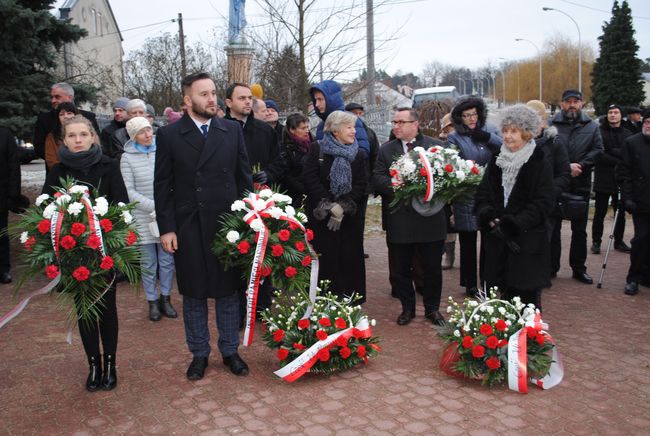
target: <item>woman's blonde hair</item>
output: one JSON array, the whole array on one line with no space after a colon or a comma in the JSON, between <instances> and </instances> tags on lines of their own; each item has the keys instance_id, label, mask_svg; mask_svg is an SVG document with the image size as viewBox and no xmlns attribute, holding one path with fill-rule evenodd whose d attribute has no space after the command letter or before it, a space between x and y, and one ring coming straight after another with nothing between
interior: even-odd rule
<instances>
[{"instance_id":1,"label":"woman's blonde hair","mask_svg":"<svg viewBox=\"0 0 650 436\"><path fill-rule=\"evenodd\" d=\"M327 118L324 124L323 131L332 133L336 132L340 132L345 125L356 124L357 116L349 112L337 110L332 112Z\"/></svg>"},{"instance_id":2,"label":"woman's blonde hair","mask_svg":"<svg viewBox=\"0 0 650 436\"><path fill-rule=\"evenodd\" d=\"M62 123L62 134L64 138L66 134L67 126L74 124L85 124L93 135L96 141L98 137L96 132L91 122L86 118L82 115L77 114L75 116L65 120Z\"/></svg>"}]
</instances>

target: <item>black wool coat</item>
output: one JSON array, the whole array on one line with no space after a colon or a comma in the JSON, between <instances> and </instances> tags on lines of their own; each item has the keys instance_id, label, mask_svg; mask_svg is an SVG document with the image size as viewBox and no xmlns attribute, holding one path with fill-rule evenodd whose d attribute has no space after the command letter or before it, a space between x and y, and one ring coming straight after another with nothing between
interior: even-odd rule
<instances>
[{"instance_id":1,"label":"black wool coat","mask_svg":"<svg viewBox=\"0 0 650 436\"><path fill-rule=\"evenodd\" d=\"M496 155L488 164L484 177L479 186L475 198L475 208L481 230L484 234L485 254L484 274L488 285L511 290L531 290L550 286L550 251L546 223L547 216L554 205L553 182L552 170L540 149L537 147L527 162L521 167L510 195L507 206L504 206L504 193L502 185L502 170L496 164ZM515 252L489 228L489 221L500 218L499 227L504 237L519 246L519 252Z\"/></svg>"},{"instance_id":2,"label":"black wool coat","mask_svg":"<svg viewBox=\"0 0 650 436\"><path fill-rule=\"evenodd\" d=\"M239 271L233 270L226 271L211 250L215 235L219 228L218 220L221 214L230 212L231 204L252 189L252 177L241 128L236 122L212 117L206 140L189 115L185 114L179 121L160 128L157 132L157 146L154 179L154 197L157 221L161 235L170 232L176 232L179 249L174 254L179 292L183 295L201 299L232 295L242 285Z\"/></svg>"},{"instance_id":3,"label":"black wool coat","mask_svg":"<svg viewBox=\"0 0 650 436\"><path fill-rule=\"evenodd\" d=\"M14 137L11 131L4 127L0 127L0 213L7 214L9 206L10 199L18 197L21 191L21 172L18 155L17 145Z\"/></svg>"},{"instance_id":4,"label":"black wool coat","mask_svg":"<svg viewBox=\"0 0 650 436\"><path fill-rule=\"evenodd\" d=\"M624 142L621 155L621 162L616 168L616 178L621 187L621 200L630 200L636 203L636 212L641 213L650 213L650 136L647 136L642 133L637 133L627 138Z\"/></svg>"},{"instance_id":5,"label":"black wool coat","mask_svg":"<svg viewBox=\"0 0 650 436\"><path fill-rule=\"evenodd\" d=\"M600 121L600 131L603 142L604 150L597 158L594 171L594 184L593 188L594 192L599 192L613 194L617 193L618 187L615 178L615 168L621 161L621 152L624 140L633 134L624 127L613 127L607 122L607 118L603 117Z\"/></svg>"},{"instance_id":6,"label":"black wool coat","mask_svg":"<svg viewBox=\"0 0 650 436\"><path fill-rule=\"evenodd\" d=\"M381 145L372 178L373 189L382 196L382 224L387 233L387 240L391 243L412 243L440 241L446 239L446 215L444 209L434 215L427 217L421 215L408 206L400 206L393 211L389 206L395 196L391 187L391 177L389 173L390 167L394 161L404 154L404 150L401 140L395 139ZM415 147L420 146L424 148L435 146L443 146L444 142L419 134L414 142Z\"/></svg>"}]
</instances>

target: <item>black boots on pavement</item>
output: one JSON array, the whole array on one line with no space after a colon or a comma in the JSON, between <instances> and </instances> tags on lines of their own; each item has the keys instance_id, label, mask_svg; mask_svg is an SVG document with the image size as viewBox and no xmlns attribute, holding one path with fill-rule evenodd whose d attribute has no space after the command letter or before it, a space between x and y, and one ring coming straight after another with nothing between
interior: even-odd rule
<instances>
[{"instance_id":1,"label":"black boots on pavement","mask_svg":"<svg viewBox=\"0 0 650 436\"><path fill-rule=\"evenodd\" d=\"M170 296L161 295L159 299L160 300L148 301L149 307L149 319L152 321L159 321L163 315L169 318L175 318L178 316L176 311L171 304Z\"/></svg>"},{"instance_id":2,"label":"black boots on pavement","mask_svg":"<svg viewBox=\"0 0 650 436\"><path fill-rule=\"evenodd\" d=\"M86 389L91 392L94 392L100 389L105 390L111 390L115 388L117 384L115 361L115 355L104 355L104 364L102 369L100 354L88 357L89 367L89 374L86 383Z\"/></svg>"}]
</instances>

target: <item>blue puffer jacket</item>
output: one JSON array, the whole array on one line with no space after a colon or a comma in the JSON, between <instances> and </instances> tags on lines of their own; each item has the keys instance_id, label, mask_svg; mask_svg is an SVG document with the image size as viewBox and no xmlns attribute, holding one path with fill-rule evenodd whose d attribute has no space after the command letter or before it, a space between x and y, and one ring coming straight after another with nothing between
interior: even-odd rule
<instances>
[{"instance_id":1,"label":"blue puffer jacket","mask_svg":"<svg viewBox=\"0 0 650 436\"><path fill-rule=\"evenodd\" d=\"M323 139L323 131L324 123L329 114L337 110L345 111L345 106L342 95L342 90L339 84L332 80L326 80L311 87L309 91L316 115L322 120L317 127L316 139L320 140ZM356 139L361 150L363 150L365 159L369 157L370 146L366 130L361 120L358 116L355 124L356 134ZM315 102L314 91L320 91L324 95L326 103L326 109L325 113L321 113L316 107Z\"/></svg>"}]
</instances>

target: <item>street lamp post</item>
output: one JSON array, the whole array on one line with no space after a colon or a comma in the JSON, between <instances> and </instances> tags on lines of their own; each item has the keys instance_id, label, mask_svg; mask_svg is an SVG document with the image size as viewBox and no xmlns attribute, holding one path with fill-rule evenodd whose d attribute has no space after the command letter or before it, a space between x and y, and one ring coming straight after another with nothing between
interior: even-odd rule
<instances>
[{"instance_id":1,"label":"street lamp post","mask_svg":"<svg viewBox=\"0 0 650 436\"><path fill-rule=\"evenodd\" d=\"M516 38L515 41L520 42L520 41L524 41L529 43L533 45L536 49L538 53L539 63L539 100L542 101L542 95L543 74L542 57L541 52L538 46L530 40L522 38Z\"/></svg>"},{"instance_id":2,"label":"street lamp post","mask_svg":"<svg viewBox=\"0 0 650 436\"><path fill-rule=\"evenodd\" d=\"M581 46L581 35L580 28L578 24L575 19L565 12L561 10L555 8L547 7L542 7L543 11L555 11L560 13L568 17L576 26L578 33L578 88L581 93L582 91L582 67Z\"/></svg>"}]
</instances>

